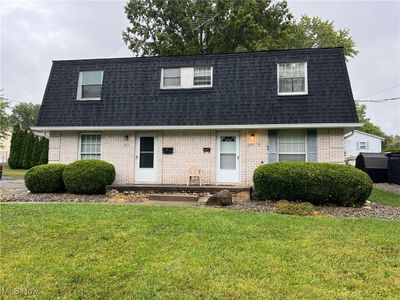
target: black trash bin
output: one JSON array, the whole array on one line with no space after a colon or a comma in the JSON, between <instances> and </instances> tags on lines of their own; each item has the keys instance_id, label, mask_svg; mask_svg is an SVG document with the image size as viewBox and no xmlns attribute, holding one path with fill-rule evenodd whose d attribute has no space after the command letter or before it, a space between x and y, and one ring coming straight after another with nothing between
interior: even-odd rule
<instances>
[{"instance_id":1,"label":"black trash bin","mask_svg":"<svg viewBox=\"0 0 400 300\"><path fill-rule=\"evenodd\" d=\"M393 152L387 154L388 160L388 172L387 177L388 183L400 184L400 152Z\"/></svg>"},{"instance_id":2,"label":"black trash bin","mask_svg":"<svg viewBox=\"0 0 400 300\"><path fill-rule=\"evenodd\" d=\"M383 182L387 182L388 174L388 157L383 153L369 153L361 152L356 159L356 167L362 170L368 174L373 182L376 183Z\"/></svg>"}]
</instances>

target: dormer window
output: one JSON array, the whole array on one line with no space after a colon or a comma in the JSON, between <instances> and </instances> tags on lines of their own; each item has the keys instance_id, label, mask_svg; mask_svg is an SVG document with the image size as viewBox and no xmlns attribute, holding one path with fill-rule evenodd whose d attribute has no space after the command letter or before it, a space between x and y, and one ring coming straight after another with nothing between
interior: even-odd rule
<instances>
[{"instance_id":1,"label":"dormer window","mask_svg":"<svg viewBox=\"0 0 400 300\"><path fill-rule=\"evenodd\" d=\"M160 89L187 89L208 88L212 87L213 77L212 79L213 68L210 66L203 66L201 67L191 67L169 68L163 68L161 71L161 76Z\"/></svg>"},{"instance_id":2,"label":"dormer window","mask_svg":"<svg viewBox=\"0 0 400 300\"><path fill-rule=\"evenodd\" d=\"M179 68L165 68L167 69L163 69L163 86L166 87L180 87L181 83L181 69Z\"/></svg>"},{"instance_id":3,"label":"dormer window","mask_svg":"<svg viewBox=\"0 0 400 300\"><path fill-rule=\"evenodd\" d=\"M212 84L212 72L211 67L195 67L194 70L193 85L197 87L202 86L211 86Z\"/></svg>"},{"instance_id":4,"label":"dormer window","mask_svg":"<svg viewBox=\"0 0 400 300\"><path fill-rule=\"evenodd\" d=\"M101 96L103 76L103 71L82 71L79 75L79 79L77 95L77 100L101 100Z\"/></svg>"},{"instance_id":5,"label":"dormer window","mask_svg":"<svg viewBox=\"0 0 400 300\"><path fill-rule=\"evenodd\" d=\"M307 70L307 62L297 62L295 63L280 63L277 65L278 81L277 79L278 91L278 95L304 95L308 93Z\"/></svg>"}]
</instances>

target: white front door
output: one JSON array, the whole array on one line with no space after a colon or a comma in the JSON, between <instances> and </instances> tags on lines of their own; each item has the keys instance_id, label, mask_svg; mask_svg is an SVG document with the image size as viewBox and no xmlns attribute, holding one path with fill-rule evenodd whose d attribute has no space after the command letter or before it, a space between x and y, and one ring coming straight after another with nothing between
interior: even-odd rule
<instances>
[{"instance_id":1,"label":"white front door","mask_svg":"<svg viewBox=\"0 0 400 300\"><path fill-rule=\"evenodd\" d=\"M156 157L157 157L156 148L156 136L153 134L139 134L136 138L136 146L135 169L135 182L155 182L157 178Z\"/></svg>"},{"instance_id":2,"label":"white front door","mask_svg":"<svg viewBox=\"0 0 400 300\"><path fill-rule=\"evenodd\" d=\"M216 175L217 179L217 183L236 183L240 182L239 155L239 133L219 133L217 136L217 173Z\"/></svg>"}]
</instances>

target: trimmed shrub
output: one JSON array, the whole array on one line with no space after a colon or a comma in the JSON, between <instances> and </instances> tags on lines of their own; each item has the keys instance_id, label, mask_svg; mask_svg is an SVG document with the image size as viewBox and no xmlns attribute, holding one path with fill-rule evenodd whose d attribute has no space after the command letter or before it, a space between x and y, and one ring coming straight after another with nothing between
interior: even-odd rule
<instances>
[{"instance_id":1,"label":"trimmed shrub","mask_svg":"<svg viewBox=\"0 0 400 300\"><path fill-rule=\"evenodd\" d=\"M285 162L278 162L280 163L265 164L258 167L254 172L253 179L256 198L260 200L283 200L309 202L313 204L330 204L344 206L362 206L368 198L372 191L372 182L367 174L353 167L349 166L335 164L323 163Z\"/></svg>"},{"instance_id":2,"label":"trimmed shrub","mask_svg":"<svg viewBox=\"0 0 400 300\"><path fill-rule=\"evenodd\" d=\"M51 164L49 165L44 165L36 166L27 171L24 178L26 187L33 193L56 193L65 191L65 186L63 182L62 175L64 170L66 166L62 164Z\"/></svg>"},{"instance_id":3,"label":"trimmed shrub","mask_svg":"<svg viewBox=\"0 0 400 300\"><path fill-rule=\"evenodd\" d=\"M31 167L33 167L37 165L39 161L40 157L40 144L41 142L39 137L37 136L35 136L34 140L34 144L32 152L31 163Z\"/></svg>"},{"instance_id":4,"label":"trimmed shrub","mask_svg":"<svg viewBox=\"0 0 400 300\"><path fill-rule=\"evenodd\" d=\"M10 155L8 161L9 167L12 169L16 169L20 167L19 163L22 151L24 139L24 132L21 130L19 125L17 125L13 127L13 129L10 147Z\"/></svg>"},{"instance_id":5,"label":"trimmed shrub","mask_svg":"<svg viewBox=\"0 0 400 300\"><path fill-rule=\"evenodd\" d=\"M281 200L277 202L276 207L276 213L294 215L307 216L315 215L315 213L314 208L312 204L307 202L290 202L286 200Z\"/></svg>"},{"instance_id":6,"label":"trimmed shrub","mask_svg":"<svg viewBox=\"0 0 400 300\"><path fill-rule=\"evenodd\" d=\"M38 165L45 164L49 163L48 162L48 155L49 145L49 141L47 138L43 137L41 140L40 151L40 157L38 163Z\"/></svg>"},{"instance_id":7,"label":"trimmed shrub","mask_svg":"<svg viewBox=\"0 0 400 300\"><path fill-rule=\"evenodd\" d=\"M68 192L76 194L98 194L105 193L106 185L111 184L115 178L115 169L113 165L104 161L98 160L81 160L70 164L65 169L62 176L67 190Z\"/></svg>"},{"instance_id":8,"label":"trimmed shrub","mask_svg":"<svg viewBox=\"0 0 400 300\"><path fill-rule=\"evenodd\" d=\"M23 153L22 167L25 169L30 169L31 167L31 161L34 144L35 139L33 133L31 132L29 132L26 137L25 139L24 154Z\"/></svg>"}]
</instances>

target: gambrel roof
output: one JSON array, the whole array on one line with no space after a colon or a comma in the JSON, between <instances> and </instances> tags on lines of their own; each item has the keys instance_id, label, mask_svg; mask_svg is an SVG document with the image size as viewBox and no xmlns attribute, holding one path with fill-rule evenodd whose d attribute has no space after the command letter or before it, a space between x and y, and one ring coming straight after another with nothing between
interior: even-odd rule
<instances>
[{"instance_id":1,"label":"gambrel roof","mask_svg":"<svg viewBox=\"0 0 400 300\"><path fill-rule=\"evenodd\" d=\"M56 127L109 126L133 127L138 126L193 126L216 125L294 124L327 123L357 123L358 121L342 48L325 48L323 49L302 49L258 52L157 57L125 58L74 60L54 61L49 78L37 123L38 128ZM161 69L171 67L195 67L198 66L213 66L213 84L212 88L160 90ZM308 76L308 94L295 96L277 96L277 64L285 62L307 62ZM79 71L104 70L101 101L76 101Z\"/></svg>"}]
</instances>

